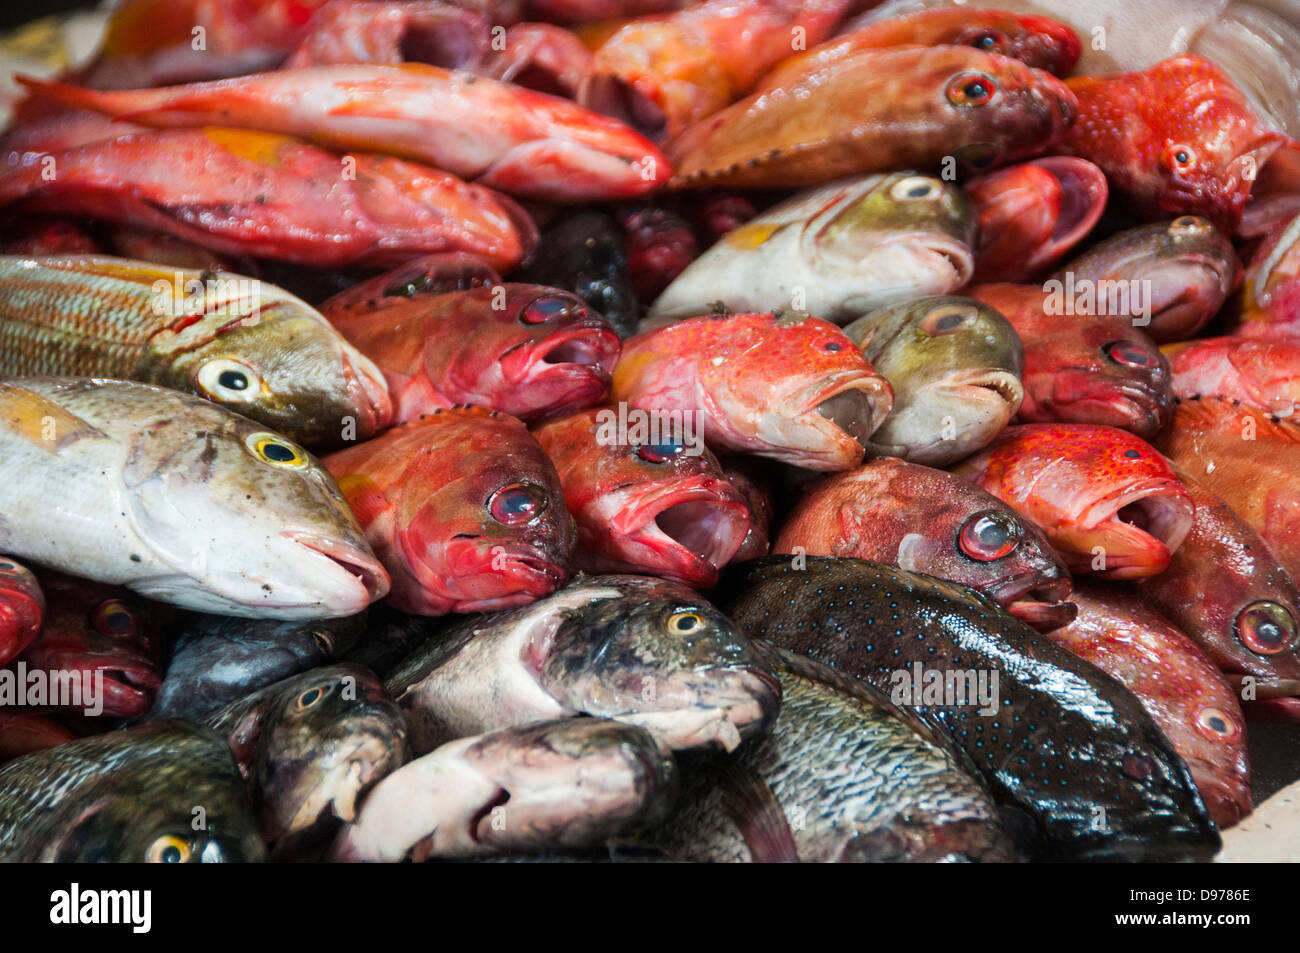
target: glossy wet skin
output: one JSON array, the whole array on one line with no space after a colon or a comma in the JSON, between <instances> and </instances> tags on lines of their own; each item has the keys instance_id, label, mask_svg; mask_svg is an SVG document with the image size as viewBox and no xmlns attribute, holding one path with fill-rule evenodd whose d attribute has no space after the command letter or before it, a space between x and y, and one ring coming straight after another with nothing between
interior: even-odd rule
<instances>
[{"instance_id":1,"label":"glossy wet skin","mask_svg":"<svg viewBox=\"0 0 1300 953\"><path fill-rule=\"evenodd\" d=\"M438 411L325 459L380 557L395 578L390 603L403 611L435 615L451 611L487 611L520 605L553 591L565 579L574 530L555 468L520 421L479 408L456 408Z\"/></svg>"},{"instance_id":2,"label":"glossy wet skin","mask_svg":"<svg viewBox=\"0 0 1300 953\"><path fill-rule=\"evenodd\" d=\"M1116 580L1142 579L1162 572L1192 526L1193 501L1164 457L1149 445L1124 431L1101 426L1031 424L1009 428L984 452L964 462L955 471L1000 498L1040 526L1074 573L1089 572Z\"/></svg>"},{"instance_id":3,"label":"glossy wet skin","mask_svg":"<svg viewBox=\"0 0 1300 953\"><path fill-rule=\"evenodd\" d=\"M845 332L892 387L895 399L890 415L872 437L873 451L896 454L917 463L942 466L959 460L987 444L1005 426L1021 405L1023 390L1020 379L1024 366L1024 348L1013 327L996 310L974 299L938 295L878 310L845 327Z\"/></svg>"},{"instance_id":4,"label":"glossy wet skin","mask_svg":"<svg viewBox=\"0 0 1300 953\"><path fill-rule=\"evenodd\" d=\"M1021 620L1044 632L1065 624L1073 618L1070 574L1041 529L997 498L970 483L942 471L893 459L878 459L810 486L786 519L774 543L773 552L793 553L798 546L807 554L870 559L960 583L985 593Z\"/></svg>"},{"instance_id":5,"label":"glossy wet skin","mask_svg":"<svg viewBox=\"0 0 1300 953\"><path fill-rule=\"evenodd\" d=\"M1057 422L1098 424L1126 429L1148 440L1167 425L1173 408L1169 364L1152 341L1125 315L1067 315L1047 313L1056 305L1050 292L1037 285L989 284L971 288L971 294L996 309L1012 324L1025 345L1024 399L1018 414L1021 421L1036 423Z\"/></svg>"},{"instance_id":6,"label":"glossy wet skin","mask_svg":"<svg viewBox=\"0 0 1300 953\"><path fill-rule=\"evenodd\" d=\"M1245 719L1232 685L1189 639L1150 606L1144 597L1111 585L1086 582L1074 596L1080 614L1072 624L1051 634L1054 642L1105 671L1132 691L1164 732L1187 765L1215 823L1221 828L1231 825L1252 810Z\"/></svg>"},{"instance_id":7,"label":"glossy wet skin","mask_svg":"<svg viewBox=\"0 0 1300 953\"><path fill-rule=\"evenodd\" d=\"M19 655L36 637L40 629L45 607L44 597L37 580L31 571L14 560L0 555L0 666Z\"/></svg>"},{"instance_id":8,"label":"glossy wet skin","mask_svg":"<svg viewBox=\"0 0 1300 953\"><path fill-rule=\"evenodd\" d=\"M984 718L975 706L932 704L898 706L898 713L923 729L987 781L1013 836L1037 858L1092 859L1206 857L1220 842L1189 774L1170 744L1133 696L1104 674L1069 654L967 588L869 561L808 556L800 569L786 556L775 556L733 568L718 591L719 602L745 633L838 668L890 697L895 684L892 674L919 660L926 669L998 671L999 696L996 713Z\"/></svg>"},{"instance_id":9,"label":"glossy wet skin","mask_svg":"<svg viewBox=\"0 0 1300 953\"><path fill-rule=\"evenodd\" d=\"M1174 393L1180 398L1212 397L1238 401L1294 423L1300 408L1300 342L1278 334L1274 337L1243 337L1203 338L1165 349L1171 367Z\"/></svg>"},{"instance_id":10,"label":"glossy wet skin","mask_svg":"<svg viewBox=\"0 0 1300 953\"><path fill-rule=\"evenodd\" d=\"M696 455L678 436L647 443L606 443L599 439L602 411L595 408L552 421L532 431L558 470L567 506L579 528L574 567L594 571L617 571L652 574L704 588L714 583L719 568L731 560L747 535L750 515L743 495L729 482L717 460L706 448Z\"/></svg>"},{"instance_id":11,"label":"glossy wet skin","mask_svg":"<svg viewBox=\"0 0 1300 953\"><path fill-rule=\"evenodd\" d=\"M813 469L834 470L848 468L862 459L864 442L877 428L892 405L892 391L836 326L804 314L790 312L783 315L759 314L712 316L688 320L629 339L615 373L611 401L626 400L631 408L705 410L705 436L711 448L747 451Z\"/></svg>"}]
</instances>

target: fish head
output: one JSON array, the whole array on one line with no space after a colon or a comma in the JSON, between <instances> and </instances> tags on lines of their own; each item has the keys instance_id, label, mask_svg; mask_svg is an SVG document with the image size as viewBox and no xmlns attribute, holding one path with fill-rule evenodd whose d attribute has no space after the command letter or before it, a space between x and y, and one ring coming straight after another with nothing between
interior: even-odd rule
<instances>
[{"instance_id":1,"label":"fish head","mask_svg":"<svg viewBox=\"0 0 1300 953\"><path fill-rule=\"evenodd\" d=\"M806 257L818 274L830 278L862 271L867 260L877 259L882 270L910 274L920 287L956 288L968 283L973 274L977 221L971 205L958 185L911 171L846 179L817 190L785 212L784 219L804 219L802 244ZM765 217L742 228L742 235L768 227ZM845 307L853 308L850 298Z\"/></svg>"},{"instance_id":2,"label":"fish head","mask_svg":"<svg viewBox=\"0 0 1300 953\"><path fill-rule=\"evenodd\" d=\"M895 396L894 408L872 440L879 445L903 445L910 461L939 465L952 462L987 444L1019 410L1023 399L1024 348L1013 327L995 309L979 300L954 296L932 296L872 312L847 327L844 332L856 343L877 371L888 380Z\"/></svg>"},{"instance_id":3,"label":"fish head","mask_svg":"<svg viewBox=\"0 0 1300 953\"><path fill-rule=\"evenodd\" d=\"M0 556L0 666L21 654L36 637L40 630L46 605L42 590L34 574L25 567L9 558Z\"/></svg>"},{"instance_id":4,"label":"fish head","mask_svg":"<svg viewBox=\"0 0 1300 953\"><path fill-rule=\"evenodd\" d=\"M1300 310L1300 215L1296 215L1273 230L1262 240L1252 256L1245 272L1242 308L1244 321L1271 325L1275 323L1291 323Z\"/></svg>"},{"instance_id":5,"label":"fish head","mask_svg":"<svg viewBox=\"0 0 1300 953\"><path fill-rule=\"evenodd\" d=\"M231 323L202 345L167 355L166 373L152 373L151 381L200 395L310 445L335 445L347 439L367 439L390 423L394 412L383 374L373 362L340 336L322 317L300 302L293 304L278 303L255 312L249 320Z\"/></svg>"},{"instance_id":6,"label":"fish head","mask_svg":"<svg viewBox=\"0 0 1300 953\"><path fill-rule=\"evenodd\" d=\"M280 618L324 618L354 615L388 592L389 581L332 477L322 464L294 442L200 400L186 403L173 418L152 423L127 439L122 476L122 499L136 535L155 560L173 571L167 574L153 574L134 582L132 588L143 596L198 610L246 616L272 611Z\"/></svg>"},{"instance_id":7,"label":"fish head","mask_svg":"<svg viewBox=\"0 0 1300 953\"><path fill-rule=\"evenodd\" d=\"M426 323L429 333L438 337L428 345L440 365L439 388L455 399L480 403L530 421L603 402L622 346L611 325L574 294L546 286L510 283L431 299L437 318ZM459 341L447 337L459 330Z\"/></svg>"},{"instance_id":8,"label":"fish head","mask_svg":"<svg viewBox=\"0 0 1300 953\"><path fill-rule=\"evenodd\" d=\"M754 646L723 614L686 586L648 577L606 576L594 579L619 591L617 596L596 601L575 612L547 636L547 645L529 647L541 684L570 709L644 727L665 747L675 750L715 746L731 752L746 738L764 734L778 714L781 697L780 684Z\"/></svg>"},{"instance_id":9,"label":"fish head","mask_svg":"<svg viewBox=\"0 0 1300 953\"><path fill-rule=\"evenodd\" d=\"M716 458L703 444L703 433L692 433L689 440L683 427L674 429L671 422L659 432L628 433L625 440L605 440L601 435L601 421L612 409L582 411L537 428L535 435L560 470L567 507L578 521L580 538L598 542L602 555L621 563L629 571L642 572L705 588L716 582L718 570L735 556L749 531L750 515L745 498L725 476Z\"/></svg>"},{"instance_id":10,"label":"fish head","mask_svg":"<svg viewBox=\"0 0 1300 953\"><path fill-rule=\"evenodd\" d=\"M468 764L498 787L495 793L471 819L471 838L495 850L579 846L603 841L630 827L648 829L664 819L676 793L679 776L674 761L646 731L606 719L580 718L537 723L481 736L468 744L463 756Z\"/></svg>"},{"instance_id":11,"label":"fish head","mask_svg":"<svg viewBox=\"0 0 1300 953\"><path fill-rule=\"evenodd\" d=\"M413 607L428 599L459 612L489 611L519 606L551 593L564 582L576 530L567 509L556 468L521 422L504 414L471 407L440 411L428 416L428 440L439 445L440 454L414 453L395 490L396 545L418 586L418 591L401 595ZM403 611L420 611L400 604Z\"/></svg>"},{"instance_id":12,"label":"fish head","mask_svg":"<svg viewBox=\"0 0 1300 953\"><path fill-rule=\"evenodd\" d=\"M764 455L810 469L829 470L847 469L861 460L867 440L885 418L894 403L891 388L836 325L797 311L778 315L740 315L717 320L713 328L721 339L698 359L700 379L712 405L714 424L762 442ZM739 332L729 347L725 346L733 329Z\"/></svg>"},{"instance_id":13,"label":"fish head","mask_svg":"<svg viewBox=\"0 0 1300 953\"><path fill-rule=\"evenodd\" d=\"M132 717L148 712L162 683L158 619L144 602L124 588L48 573L42 576L51 601L42 632L23 657L29 668L55 672L78 672L82 678L102 677L101 703L105 716Z\"/></svg>"},{"instance_id":14,"label":"fish head","mask_svg":"<svg viewBox=\"0 0 1300 953\"><path fill-rule=\"evenodd\" d=\"M373 673L360 665L340 664L314 670L281 683L272 709L264 721L258 747L257 777L263 815L263 832L268 840L281 843L289 837L299 844L303 838L355 819L359 801L372 786L404 762L406 755L406 731L400 714Z\"/></svg>"},{"instance_id":15,"label":"fish head","mask_svg":"<svg viewBox=\"0 0 1300 953\"><path fill-rule=\"evenodd\" d=\"M968 12L963 19L967 26L951 41L956 45L966 45L985 52L1014 58L1033 68L1047 71L1057 76L1064 76L1072 70L1082 51L1081 41L1075 31L1065 24L1042 16L1022 15L1001 11Z\"/></svg>"},{"instance_id":16,"label":"fish head","mask_svg":"<svg viewBox=\"0 0 1300 953\"><path fill-rule=\"evenodd\" d=\"M1041 526L1072 572L1088 572L1115 580L1142 579L1162 572L1192 527L1194 503L1167 460L1147 443L1125 431L1105 426L1061 424L1032 424L1008 428L995 443L991 451L961 466L957 473L967 475Z\"/></svg>"}]
</instances>

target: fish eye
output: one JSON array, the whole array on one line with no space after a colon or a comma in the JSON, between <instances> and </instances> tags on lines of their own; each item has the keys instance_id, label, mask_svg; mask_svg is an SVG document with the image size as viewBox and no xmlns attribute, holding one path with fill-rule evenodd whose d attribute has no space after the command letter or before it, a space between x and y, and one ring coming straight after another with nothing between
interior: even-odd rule
<instances>
[{"instance_id":1,"label":"fish eye","mask_svg":"<svg viewBox=\"0 0 1300 953\"><path fill-rule=\"evenodd\" d=\"M196 379L199 389L207 396L217 401L243 403L259 399L262 391L262 379L255 370L241 362L228 358L214 358L203 364L198 371Z\"/></svg>"},{"instance_id":2,"label":"fish eye","mask_svg":"<svg viewBox=\"0 0 1300 953\"><path fill-rule=\"evenodd\" d=\"M945 94L947 99L952 105L960 107L976 107L986 105L994 99L998 88L996 82L989 76L983 73L974 72L960 73L948 83Z\"/></svg>"},{"instance_id":3,"label":"fish eye","mask_svg":"<svg viewBox=\"0 0 1300 953\"><path fill-rule=\"evenodd\" d=\"M1152 368L1157 366L1158 359L1152 351L1139 342L1122 340L1117 340L1103 345L1101 349L1106 358L1115 363L1126 366L1140 368Z\"/></svg>"},{"instance_id":4,"label":"fish eye","mask_svg":"<svg viewBox=\"0 0 1300 953\"><path fill-rule=\"evenodd\" d=\"M571 312L581 309L582 305L580 301L572 296L559 294L547 294L535 298L521 309L518 319L523 325L539 325L553 321Z\"/></svg>"},{"instance_id":5,"label":"fish eye","mask_svg":"<svg viewBox=\"0 0 1300 953\"><path fill-rule=\"evenodd\" d=\"M1198 713L1195 722L1197 729L1204 735L1212 740L1230 740L1238 736L1238 728L1234 720L1223 711L1213 708L1205 708Z\"/></svg>"},{"instance_id":6,"label":"fish eye","mask_svg":"<svg viewBox=\"0 0 1300 953\"><path fill-rule=\"evenodd\" d=\"M315 630L311 634L322 654L328 657L332 656L334 652L334 641L330 633L320 630Z\"/></svg>"},{"instance_id":7,"label":"fish eye","mask_svg":"<svg viewBox=\"0 0 1300 953\"><path fill-rule=\"evenodd\" d=\"M136 616L125 603L117 599L111 599L103 601L92 611L91 624L95 631L104 636L117 637L133 636L136 632Z\"/></svg>"},{"instance_id":8,"label":"fish eye","mask_svg":"<svg viewBox=\"0 0 1300 953\"><path fill-rule=\"evenodd\" d=\"M0 561L0 572L9 573L18 572L18 567L13 563L5 561Z\"/></svg>"},{"instance_id":9,"label":"fish eye","mask_svg":"<svg viewBox=\"0 0 1300 953\"><path fill-rule=\"evenodd\" d=\"M925 315L920 324L920 329L930 336L941 336L954 332L977 317L978 313L976 307L965 305L946 305L934 309Z\"/></svg>"},{"instance_id":10,"label":"fish eye","mask_svg":"<svg viewBox=\"0 0 1300 953\"><path fill-rule=\"evenodd\" d=\"M1195 167L1197 158L1195 151L1185 144L1175 144L1170 146L1165 150L1163 158L1164 164L1172 171L1185 172Z\"/></svg>"},{"instance_id":11,"label":"fish eye","mask_svg":"<svg viewBox=\"0 0 1300 953\"><path fill-rule=\"evenodd\" d=\"M699 613L692 611L675 612L668 620L667 625L669 633L683 635L696 631L704 625L704 619Z\"/></svg>"},{"instance_id":12,"label":"fish eye","mask_svg":"<svg viewBox=\"0 0 1300 953\"><path fill-rule=\"evenodd\" d=\"M244 444L257 459L274 467L293 470L303 470L309 465L306 453L284 438L268 432L257 432L248 436Z\"/></svg>"},{"instance_id":13,"label":"fish eye","mask_svg":"<svg viewBox=\"0 0 1300 953\"><path fill-rule=\"evenodd\" d=\"M1276 655L1295 647L1297 632L1296 623L1290 612L1283 606L1270 600L1259 600L1244 607L1234 620L1234 633L1238 641L1254 654L1267 656Z\"/></svg>"},{"instance_id":14,"label":"fish eye","mask_svg":"<svg viewBox=\"0 0 1300 953\"><path fill-rule=\"evenodd\" d=\"M504 525L519 525L531 522L547 508L547 497L544 489L531 483L514 483L500 488L488 499L488 507L490 514L495 521Z\"/></svg>"},{"instance_id":15,"label":"fish eye","mask_svg":"<svg viewBox=\"0 0 1300 953\"><path fill-rule=\"evenodd\" d=\"M1020 528L1008 515L995 511L986 511L972 515L962 526L958 535L958 543L961 550L968 557L978 561L985 562L1001 559L1013 552L1020 544Z\"/></svg>"},{"instance_id":16,"label":"fish eye","mask_svg":"<svg viewBox=\"0 0 1300 953\"><path fill-rule=\"evenodd\" d=\"M1191 215L1185 215L1174 219L1170 224L1168 230L1170 234L1174 236L1199 234L1208 230L1209 223L1205 219Z\"/></svg>"},{"instance_id":17,"label":"fish eye","mask_svg":"<svg viewBox=\"0 0 1300 953\"><path fill-rule=\"evenodd\" d=\"M306 690L299 695L296 701L296 706L299 711L305 710L314 706L328 693L329 685L315 685Z\"/></svg>"},{"instance_id":18,"label":"fish eye","mask_svg":"<svg viewBox=\"0 0 1300 953\"><path fill-rule=\"evenodd\" d=\"M685 444L669 441L651 444L642 444L637 449L637 455L642 459L652 463L664 463L682 454L685 449Z\"/></svg>"},{"instance_id":19,"label":"fish eye","mask_svg":"<svg viewBox=\"0 0 1300 953\"><path fill-rule=\"evenodd\" d=\"M182 838L172 835L162 835L154 840L146 850L146 863L188 863L192 853L189 843Z\"/></svg>"},{"instance_id":20,"label":"fish eye","mask_svg":"<svg viewBox=\"0 0 1300 953\"><path fill-rule=\"evenodd\" d=\"M1007 35L998 30L986 29L975 32L959 42L984 51L995 51L1004 49L1007 41Z\"/></svg>"},{"instance_id":21,"label":"fish eye","mask_svg":"<svg viewBox=\"0 0 1300 953\"><path fill-rule=\"evenodd\" d=\"M890 189L890 196L897 201L906 202L931 199L939 197L944 191L943 184L937 180L924 176L909 176L899 180Z\"/></svg>"},{"instance_id":22,"label":"fish eye","mask_svg":"<svg viewBox=\"0 0 1300 953\"><path fill-rule=\"evenodd\" d=\"M822 348L825 352L834 353L840 352L843 348L843 343L836 340L829 340L823 343Z\"/></svg>"}]
</instances>

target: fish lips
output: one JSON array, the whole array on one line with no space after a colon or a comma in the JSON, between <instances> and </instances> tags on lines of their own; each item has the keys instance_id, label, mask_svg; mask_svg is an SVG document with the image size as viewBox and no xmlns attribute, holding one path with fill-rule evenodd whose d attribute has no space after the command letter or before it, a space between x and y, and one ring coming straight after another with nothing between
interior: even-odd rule
<instances>
[{"instance_id":1,"label":"fish lips","mask_svg":"<svg viewBox=\"0 0 1300 953\"><path fill-rule=\"evenodd\" d=\"M1163 571L1168 565L1171 556L1191 529L1195 506L1178 481L1156 477L1131 484L1091 504L1078 516L1078 526L1098 531L1097 542L1104 550L1105 566L1096 575L1118 580L1142 579ZM1072 568L1089 569L1093 557L1089 554L1063 554ZM1120 515L1127 512L1129 519Z\"/></svg>"},{"instance_id":2,"label":"fish lips","mask_svg":"<svg viewBox=\"0 0 1300 953\"><path fill-rule=\"evenodd\" d=\"M610 715L618 721L645 729L663 745L674 751L716 746L727 752L734 751L743 740L765 734L778 716L782 695L779 682L771 673L754 666L729 666L724 668L708 667L657 677L648 675L654 687L654 710L638 709ZM636 677L637 691L644 691L645 678Z\"/></svg>"},{"instance_id":3,"label":"fish lips","mask_svg":"<svg viewBox=\"0 0 1300 953\"><path fill-rule=\"evenodd\" d=\"M386 595L391 585L387 571L374 555L344 542L310 533L286 531L283 535L303 547L328 559L352 577L353 585L349 587L351 596L357 601L358 607L351 612L344 612L339 615L352 615Z\"/></svg>"},{"instance_id":4,"label":"fish lips","mask_svg":"<svg viewBox=\"0 0 1300 953\"><path fill-rule=\"evenodd\" d=\"M533 422L601 403L608 394L614 368L621 350L621 340L613 330L602 323L559 330L539 342L515 346L502 355L500 362L503 377L512 390L494 402L494 406L521 419Z\"/></svg>"},{"instance_id":5,"label":"fish lips","mask_svg":"<svg viewBox=\"0 0 1300 953\"><path fill-rule=\"evenodd\" d=\"M443 564L430 563L427 558L428 547L407 538L410 533L402 533L401 544L408 562L422 590L420 594L394 593L390 601L396 608L407 612L460 613L483 612L519 607L554 592L567 580L568 570L536 547L520 542L507 543L487 538L453 539L437 547ZM457 567L453 576L447 568Z\"/></svg>"},{"instance_id":6,"label":"fish lips","mask_svg":"<svg viewBox=\"0 0 1300 953\"><path fill-rule=\"evenodd\" d=\"M811 428L819 439L807 441L784 452L780 459L814 470L840 470L849 468L862 460L870 437L881 425L893 406L893 390L885 379L869 371L847 371L816 381L793 401L797 409L790 416Z\"/></svg>"},{"instance_id":7,"label":"fish lips","mask_svg":"<svg viewBox=\"0 0 1300 953\"><path fill-rule=\"evenodd\" d=\"M732 559L744 541L750 525L749 509L743 498L730 483L718 477L700 475L692 478L631 488L626 504L610 523L612 530L660 557L653 562L645 561L640 569L693 586L710 586L717 582L718 570Z\"/></svg>"},{"instance_id":8,"label":"fish lips","mask_svg":"<svg viewBox=\"0 0 1300 953\"><path fill-rule=\"evenodd\" d=\"M143 714L149 710L163 682L152 659L133 651L122 651L111 653L64 651L56 649L46 656L48 662L39 666L49 671L75 671L83 673L83 678L101 671L103 675L103 687L100 699L104 716L131 717Z\"/></svg>"},{"instance_id":9,"label":"fish lips","mask_svg":"<svg viewBox=\"0 0 1300 953\"><path fill-rule=\"evenodd\" d=\"M1050 421L1074 422L1113 426L1130 432L1144 439L1151 439L1168 425L1172 417L1173 399L1170 389L1142 379L1106 375L1104 368L1066 367L1050 376L1051 386L1049 405L1051 411L1049 416L1032 418Z\"/></svg>"},{"instance_id":10,"label":"fish lips","mask_svg":"<svg viewBox=\"0 0 1300 953\"><path fill-rule=\"evenodd\" d=\"M1074 587L1069 577L1050 579L1037 572L1019 575L986 588L982 591L1001 605L1011 614L1040 632L1050 632L1070 624L1077 617L1078 608L1076 604L1067 600Z\"/></svg>"},{"instance_id":11,"label":"fish lips","mask_svg":"<svg viewBox=\"0 0 1300 953\"><path fill-rule=\"evenodd\" d=\"M341 355L345 391L349 408L356 414L358 439L366 440L393 422L394 408L386 381L382 373L374 363L350 345L346 345ZM345 421L340 421L341 429Z\"/></svg>"}]
</instances>

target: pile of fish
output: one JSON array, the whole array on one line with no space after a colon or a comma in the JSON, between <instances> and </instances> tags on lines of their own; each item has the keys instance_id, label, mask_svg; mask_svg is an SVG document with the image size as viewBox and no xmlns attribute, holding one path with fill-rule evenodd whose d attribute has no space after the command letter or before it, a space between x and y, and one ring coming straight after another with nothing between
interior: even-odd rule
<instances>
[{"instance_id":1,"label":"pile of fish","mask_svg":"<svg viewBox=\"0 0 1300 953\"><path fill-rule=\"evenodd\" d=\"M1166 22L1109 0L982 10L950 3L753 0L412 0L123 0L93 58L50 78L24 75L0 161L0 861L518 861L965 862L1212 859L1253 807L1247 737L1256 722L1300 722L1300 151L1296 105L1232 43L1295 38L1300 22L1241 3L1188 3Z\"/></svg>"}]
</instances>

